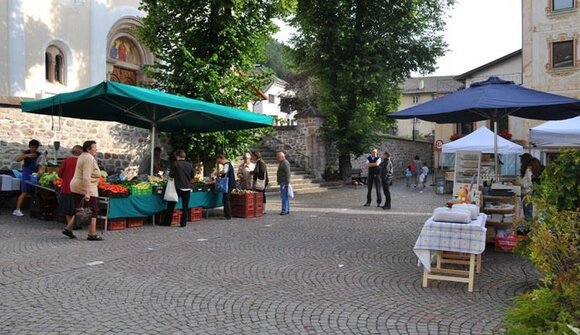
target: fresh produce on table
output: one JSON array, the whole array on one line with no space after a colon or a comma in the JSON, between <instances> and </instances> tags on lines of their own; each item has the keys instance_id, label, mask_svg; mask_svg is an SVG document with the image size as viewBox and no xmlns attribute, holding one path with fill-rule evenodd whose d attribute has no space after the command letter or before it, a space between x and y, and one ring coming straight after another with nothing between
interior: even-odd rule
<instances>
[{"instance_id":1,"label":"fresh produce on table","mask_svg":"<svg viewBox=\"0 0 580 335\"><path fill-rule=\"evenodd\" d=\"M231 194L242 195L249 193L257 193L257 192L250 190L235 189L231 191Z\"/></svg>"},{"instance_id":2,"label":"fresh produce on table","mask_svg":"<svg viewBox=\"0 0 580 335\"><path fill-rule=\"evenodd\" d=\"M39 185L44 186L51 186L55 185L54 182L55 180L59 179L57 172L49 172L51 173L46 173L42 174L42 175L38 181Z\"/></svg>"},{"instance_id":3,"label":"fresh produce on table","mask_svg":"<svg viewBox=\"0 0 580 335\"><path fill-rule=\"evenodd\" d=\"M152 186L164 186L167 184L167 180L163 178L156 176L148 176L148 181L151 185Z\"/></svg>"},{"instance_id":4,"label":"fresh produce on table","mask_svg":"<svg viewBox=\"0 0 580 335\"><path fill-rule=\"evenodd\" d=\"M112 184L104 182L100 183L99 183L98 187L99 189L99 193L106 196L111 196L128 195L128 188L121 185Z\"/></svg>"}]
</instances>

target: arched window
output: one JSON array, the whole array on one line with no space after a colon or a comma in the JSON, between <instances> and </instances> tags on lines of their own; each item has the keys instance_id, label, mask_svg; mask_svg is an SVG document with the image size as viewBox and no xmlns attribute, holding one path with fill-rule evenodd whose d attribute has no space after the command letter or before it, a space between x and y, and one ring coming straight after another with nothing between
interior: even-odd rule
<instances>
[{"instance_id":1,"label":"arched window","mask_svg":"<svg viewBox=\"0 0 580 335\"><path fill-rule=\"evenodd\" d=\"M60 83L63 84L63 65L62 56L60 55L56 55L55 60L55 65L54 69L55 75L55 81Z\"/></svg>"},{"instance_id":2,"label":"arched window","mask_svg":"<svg viewBox=\"0 0 580 335\"><path fill-rule=\"evenodd\" d=\"M48 82L59 83L64 85L66 80L65 75L65 60L63 52L57 47L52 45L47 48L45 55L45 77Z\"/></svg>"},{"instance_id":3,"label":"arched window","mask_svg":"<svg viewBox=\"0 0 580 335\"><path fill-rule=\"evenodd\" d=\"M51 60L50 54L47 51L45 54L45 78L48 82L50 80Z\"/></svg>"}]
</instances>

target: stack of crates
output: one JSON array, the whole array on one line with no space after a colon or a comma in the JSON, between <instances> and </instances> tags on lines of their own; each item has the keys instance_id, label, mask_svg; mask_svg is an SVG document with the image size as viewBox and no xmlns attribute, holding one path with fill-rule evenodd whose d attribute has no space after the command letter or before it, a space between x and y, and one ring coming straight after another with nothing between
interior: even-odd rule
<instances>
[{"instance_id":1,"label":"stack of crates","mask_svg":"<svg viewBox=\"0 0 580 335\"><path fill-rule=\"evenodd\" d=\"M251 192L247 192L242 194L231 194L230 198L232 213L232 217L247 218L251 218L255 216L255 193Z\"/></svg>"}]
</instances>

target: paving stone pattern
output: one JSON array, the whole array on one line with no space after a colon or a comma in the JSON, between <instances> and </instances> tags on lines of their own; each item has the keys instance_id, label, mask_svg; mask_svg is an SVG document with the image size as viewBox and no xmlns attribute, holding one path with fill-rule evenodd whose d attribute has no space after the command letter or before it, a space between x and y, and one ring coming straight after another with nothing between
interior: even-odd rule
<instances>
[{"instance_id":1,"label":"paving stone pattern","mask_svg":"<svg viewBox=\"0 0 580 335\"><path fill-rule=\"evenodd\" d=\"M70 240L60 234L61 223L11 217L9 208L0 208L0 334L496 334L501 333L501 318L512 297L537 285L538 276L526 260L488 250L484 255L482 273L477 275L474 293L468 293L466 284L431 282L428 288L421 288L421 270L412 249L423 222L432 209L448 198L434 195L431 187L422 192L394 186L393 211L387 212L375 207L362 208L367 190L360 188L346 188L325 193L304 195L292 202L291 216L279 216L279 199L269 199L267 215L254 219L222 220L217 209L209 219L185 227L146 227L106 233L104 242L87 242L85 230L75 232L82 239Z\"/></svg>"}]
</instances>

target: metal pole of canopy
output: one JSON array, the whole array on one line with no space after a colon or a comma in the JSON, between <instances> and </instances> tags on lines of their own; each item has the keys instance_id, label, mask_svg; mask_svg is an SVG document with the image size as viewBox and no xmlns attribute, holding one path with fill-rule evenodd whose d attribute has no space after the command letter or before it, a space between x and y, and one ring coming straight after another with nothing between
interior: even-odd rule
<instances>
[{"instance_id":1,"label":"metal pole of canopy","mask_svg":"<svg viewBox=\"0 0 580 335\"><path fill-rule=\"evenodd\" d=\"M153 113L151 131L151 150L150 154L151 156L150 163L150 175L153 175L154 169L154 154L155 142L156 122L156 107L154 104L153 109ZM155 225L155 215L153 215L152 218L152 223L154 227Z\"/></svg>"}]
</instances>

